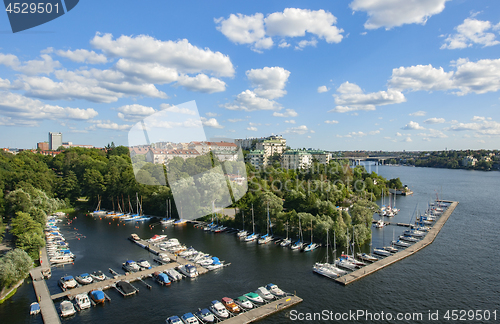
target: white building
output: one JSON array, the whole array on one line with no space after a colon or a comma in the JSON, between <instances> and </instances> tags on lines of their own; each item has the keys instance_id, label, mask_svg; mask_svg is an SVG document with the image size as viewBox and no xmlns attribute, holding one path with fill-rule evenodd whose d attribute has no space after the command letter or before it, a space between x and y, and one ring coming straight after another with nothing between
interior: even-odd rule
<instances>
[{"instance_id":1,"label":"white building","mask_svg":"<svg viewBox=\"0 0 500 324\"><path fill-rule=\"evenodd\" d=\"M306 151L298 150L287 150L282 156L281 166L285 169L302 169L310 167L312 163L312 155Z\"/></svg>"},{"instance_id":2,"label":"white building","mask_svg":"<svg viewBox=\"0 0 500 324\"><path fill-rule=\"evenodd\" d=\"M475 165L478 161L477 159L472 156L466 156L462 161L462 166L466 167L467 166L475 166Z\"/></svg>"},{"instance_id":3,"label":"white building","mask_svg":"<svg viewBox=\"0 0 500 324\"><path fill-rule=\"evenodd\" d=\"M266 156L264 151L260 150L253 150L248 153L246 157L246 161L256 168L262 169L268 165L268 161L267 156Z\"/></svg>"},{"instance_id":4,"label":"white building","mask_svg":"<svg viewBox=\"0 0 500 324\"><path fill-rule=\"evenodd\" d=\"M331 155L321 150L308 150L307 152L311 154L314 160L315 159L319 161L317 162L321 164L325 164L325 165L329 163Z\"/></svg>"},{"instance_id":5,"label":"white building","mask_svg":"<svg viewBox=\"0 0 500 324\"><path fill-rule=\"evenodd\" d=\"M57 150L61 145L62 147L62 133L58 132L58 133L53 132L49 132L49 150Z\"/></svg>"}]
</instances>

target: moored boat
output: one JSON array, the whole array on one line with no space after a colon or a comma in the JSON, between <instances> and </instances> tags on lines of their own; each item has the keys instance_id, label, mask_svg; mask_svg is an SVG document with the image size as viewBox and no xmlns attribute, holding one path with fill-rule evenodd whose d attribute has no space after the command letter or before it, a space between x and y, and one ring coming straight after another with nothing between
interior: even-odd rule
<instances>
[{"instance_id":1,"label":"moored boat","mask_svg":"<svg viewBox=\"0 0 500 324\"><path fill-rule=\"evenodd\" d=\"M75 278L78 283L86 285L87 284L89 284L93 282L93 278L87 273L84 273L79 276L75 276L77 277Z\"/></svg>"},{"instance_id":2,"label":"moored boat","mask_svg":"<svg viewBox=\"0 0 500 324\"><path fill-rule=\"evenodd\" d=\"M265 288L272 294L278 297L282 297L285 296L285 295L284 291L279 288L276 284L268 283Z\"/></svg>"},{"instance_id":3,"label":"moored boat","mask_svg":"<svg viewBox=\"0 0 500 324\"><path fill-rule=\"evenodd\" d=\"M63 317L67 317L75 314L76 313L75 309L73 305L70 301L62 301L60 305L61 316Z\"/></svg>"},{"instance_id":4,"label":"moored boat","mask_svg":"<svg viewBox=\"0 0 500 324\"><path fill-rule=\"evenodd\" d=\"M40 307L38 303L36 302L34 302L30 304L30 315L35 315L39 313L40 313Z\"/></svg>"},{"instance_id":5,"label":"moored boat","mask_svg":"<svg viewBox=\"0 0 500 324\"><path fill-rule=\"evenodd\" d=\"M241 310L237 304L236 304L232 298L227 297L223 297L222 299L222 303L226 308L229 311L235 314L240 313L241 311Z\"/></svg>"},{"instance_id":6,"label":"moored boat","mask_svg":"<svg viewBox=\"0 0 500 324\"><path fill-rule=\"evenodd\" d=\"M128 271L129 272L136 272L140 270L140 268L138 264L134 261L132 260L127 260L122 266L124 270Z\"/></svg>"},{"instance_id":7,"label":"moored boat","mask_svg":"<svg viewBox=\"0 0 500 324\"><path fill-rule=\"evenodd\" d=\"M84 293L80 294L78 294L76 295L74 300L75 300L77 310L80 311L91 307L91 303L89 297Z\"/></svg>"},{"instance_id":8,"label":"moored boat","mask_svg":"<svg viewBox=\"0 0 500 324\"><path fill-rule=\"evenodd\" d=\"M207 323L213 323L215 320L214 314L210 312L207 308L203 308L205 309L199 309L196 313L195 315L204 322Z\"/></svg>"},{"instance_id":9,"label":"moored boat","mask_svg":"<svg viewBox=\"0 0 500 324\"><path fill-rule=\"evenodd\" d=\"M73 276L65 276L61 278L59 282L60 285L63 290L70 289L77 287L78 283L76 281Z\"/></svg>"},{"instance_id":10,"label":"moored boat","mask_svg":"<svg viewBox=\"0 0 500 324\"><path fill-rule=\"evenodd\" d=\"M229 317L229 313L222 303L217 300L213 300L209 308L214 314L220 318L224 319Z\"/></svg>"},{"instance_id":11,"label":"moored boat","mask_svg":"<svg viewBox=\"0 0 500 324\"><path fill-rule=\"evenodd\" d=\"M102 271L98 270L91 273L90 275L94 281L102 281L107 279L107 277Z\"/></svg>"},{"instance_id":12,"label":"moored boat","mask_svg":"<svg viewBox=\"0 0 500 324\"><path fill-rule=\"evenodd\" d=\"M106 302L105 301L105 296L104 292L100 289L95 289L89 292L91 299L97 304Z\"/></svg>"},{"instance_id":13,"label":"moored boat","mask_svg":"<svg viewBox=\"0 0 500 324\"><path fill-rule=\"evenodd\" d=\"M189 264L185 264L183 265L182 265L177 268L181 273L190 278L194 278L198 276L198 272L196 267L193 265Z\"/></svg>"},{"instance_id":14,"label":"moored boat","mask_svg":"<svg viewBox=\"0 0 500 324\"><path fill-rule=\"evenodd\" d=\"M253 306L252 302L249 301L247 297L243 296L239 296L235 301L240 307L247 309L252 309L253 307Z\"/></svg>"}]
</instances>

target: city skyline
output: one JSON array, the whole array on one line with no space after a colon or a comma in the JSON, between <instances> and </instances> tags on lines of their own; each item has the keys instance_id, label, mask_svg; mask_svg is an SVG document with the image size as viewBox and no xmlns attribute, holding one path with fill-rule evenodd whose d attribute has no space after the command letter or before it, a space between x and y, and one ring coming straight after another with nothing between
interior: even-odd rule
<instances>
[{"instance_id":1,"label":"city skyline","mask_svg":"<svg viewBox=\"0 0 500 324\"><path fill-rule=\"evenodd\" d=\"M14 34L3 32L0 53L0 147L36 148L36 143L46 140L48 132L63 132L66 141L103 147L112 142L118 145L128 145L127 133L138 121L162 110L173 116L190 113L176 106L195 100L207 138L241 138L283 135L291 148L317 148L329 151L362 150L407 151L481 149L497 149L500 132L499 96L500 82L500 20L496 14L500 9L500 4L494 1L448 0L424 1L351 0L335 3L326 1L285 3L279 2L223 3L219 6L203 2L197 4L155 2L147 3L86 1L81 3L67 15L27 31ZM11 30L5 14L0 20L0 30Z\"/></svg>"}]
</instances>

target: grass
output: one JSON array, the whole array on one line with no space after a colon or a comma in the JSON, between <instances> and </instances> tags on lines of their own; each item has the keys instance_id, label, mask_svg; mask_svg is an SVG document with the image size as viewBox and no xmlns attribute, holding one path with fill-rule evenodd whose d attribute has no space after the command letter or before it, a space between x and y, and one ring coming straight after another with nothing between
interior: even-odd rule
<instances>
[{"instance_id":1,"label":"grass","mask_svg":"<svg viewBox=\"0 0 500 324\"><path fill-rule=\"evenodd\" d=\"M17 286L16 288L12 290L9 294L2 299L0 300L0 304L1 304L7 300L14 295L17 291Z\"/></svg>"}]
</instances>

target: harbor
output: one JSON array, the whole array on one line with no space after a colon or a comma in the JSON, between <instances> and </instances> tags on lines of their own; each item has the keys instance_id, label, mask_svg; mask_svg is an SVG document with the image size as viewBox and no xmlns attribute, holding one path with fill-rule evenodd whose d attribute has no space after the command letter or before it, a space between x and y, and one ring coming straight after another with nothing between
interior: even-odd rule
<instances>
[{"instance_id":1,"label":"harbor","mask_svg":"<svg viewBox=\"0 0 500 324\"><path fill-rule=\"evenodd\" d=\"M365 266L362 268L354 271L336 279L337 282L343 285L348 285L401 260L419 251L433 242L446 222L453 212L458 204L456 201L441 201L450 204L440 217L432 227L424 238L407 248L380 260Z\"/></svg>"}]
</instances>

